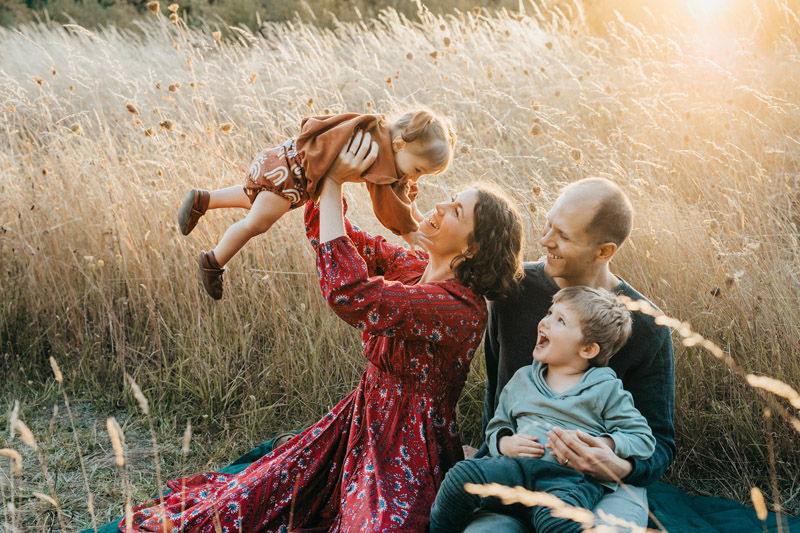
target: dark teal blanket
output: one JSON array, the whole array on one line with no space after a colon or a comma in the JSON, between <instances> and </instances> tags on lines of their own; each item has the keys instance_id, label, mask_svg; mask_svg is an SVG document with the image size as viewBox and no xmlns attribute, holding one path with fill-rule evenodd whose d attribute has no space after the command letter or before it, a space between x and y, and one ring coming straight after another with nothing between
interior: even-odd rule
<instances>
[{"instance_id":1,"label":"dark teal blanket","mask_svg":"<svg viewBox=\"0 0 800 533\"><path fill-rule=\"evenodd\" d=\"M648 500L650 509L667 532L674 533L758 533L762 532L775 533L779 531L776 517L780 520L782 533L800 533L800 517L778 516L769 512L765 530L763 522L758 519L754 510L727 498L691 496L674 486L658 482L648 488ZM218 472L225 473L238 473L273 449L273 439L260 445ZM119 519L99 528L99 533L113 533L118 531L117 524ZM661 529L651 520L649 527L657 530ZM93 533L90 528L80 533Z\"/></svg>"}]
</instances>

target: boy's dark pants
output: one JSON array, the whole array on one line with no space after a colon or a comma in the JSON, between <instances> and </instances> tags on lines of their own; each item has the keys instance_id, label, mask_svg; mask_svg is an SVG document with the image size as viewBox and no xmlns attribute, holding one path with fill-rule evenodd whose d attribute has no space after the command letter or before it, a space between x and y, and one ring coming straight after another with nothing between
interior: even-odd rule
<instances>
[{"instance_id":1,"label":"boy's dark pants","mask_svg":"<svg viewBox=\"0 0 800 533\"><path fill-rule=\"evenodd\" d=\"M547 492L561 499L565 504L591 510L604 494L604 487L595 480L564 466L540 459L502 457L486 457L458 462L447 474L439 490L431 512L430 532L436 533L461 532L476 511L486 510L515 516L531 527L538 533L582 532L582 525L569 519L554 518L550 513L550 508L543 506L529 507L519 504L505 505L496 497L484 498L465 492L464 483L484 484L496 483L512 487L521 486L530 491Z\"/></svg>"}]
</instances>

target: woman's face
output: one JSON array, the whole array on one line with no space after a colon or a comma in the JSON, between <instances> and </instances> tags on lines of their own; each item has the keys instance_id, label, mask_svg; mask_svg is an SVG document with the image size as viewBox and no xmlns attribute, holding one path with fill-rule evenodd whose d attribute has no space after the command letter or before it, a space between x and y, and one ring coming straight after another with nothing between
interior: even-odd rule
<instances>
[{"instance_id":1,"label":"woman's face","mask_svg":"<svg viewBox=\"0 0 800 533\"><path fill-rule=\"evenodd\" d=\"M436 204L436 209L420 225L420 231L431 240L431 244L426 247L430 255L453 256L466 252L468 246L468 239L474 228L474 209L478 199L478 191L474 189L469 189L459 193L450 201Z\"/></svg>"}]
</instances>

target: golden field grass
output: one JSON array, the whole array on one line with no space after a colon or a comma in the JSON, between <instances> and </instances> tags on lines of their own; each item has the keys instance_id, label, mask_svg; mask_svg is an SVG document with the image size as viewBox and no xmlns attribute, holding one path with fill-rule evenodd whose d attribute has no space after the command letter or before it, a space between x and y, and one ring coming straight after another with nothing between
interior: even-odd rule
<instances>
[{"instance_id":1,"label":"golden field grass","mask_svg":"<svg viewBox=\"0 0 800 533\"><path fill-rule=\"evenodd\" d=\"M218 188L240 183L253 155L295 133L303 115L351 111L397 112L421 102L452 118L460 135L456 158L446 175L423 178L419 203L425 211L457 189L479 180L500 184L517 201L525 217L527 261L538 259L537 235L547 209L564 184L588 176L605 176L623 186L637 210L634 233L615 261L615 270L669 315L689 322L693 329L720 346L743 372L734 371L701 346L684 346L675 334L677 459L665 479L688 490L749 500L751 487L760 487L769 502L796 514L800 509L798 433L778 411L796 415L798 409L782 398L749 386L741 374L766 375L800 389L798 205L800 194L800 50L789 36L776 35L769 46L686 31L647 32L617 19L602 35L589 32L582 21L530 12L526 14L472 12L443 16L422 13L414 23L390 10L376 18L325 29L298 22L264 24L259 34L232 28L225 39L154 15L136 31L45 25L0 30L0 391L2 398L0 447L22 452L23 476L15 476L5 458L0 459L0 490L5 528L77 528L90 525L86 492L92 492L99 522L121 514L126 499L104 420L115 415L126 438L126 478L136 501L156 492L150 421L159 446L162 479L223 465L276 432L304 427L319 418L355 385L363 368L358 333L337 319L319 296L312 251L305 242L300 211L292 212L230 262L223 301L211 302L199 284L195 263L197 250L210 248L241 212L212 212L188 238L178 234L174 213L189 187ZM479 354L459 406L464 441L479 444L484 372ZM362 188L351 186L350 218L363 227L381 233ZM16 415L32 429L37 452L8 431ZM143 388L152 418L144 417L125 377L126 372ZM186 421L194 426L190 452L182 452ZM65 380L56 383L48 358L57 360ZM60 518L52 505L33 492L59 500ZM75 423L70 423L64 398L69 398Z\"/></svg>"}]
</instances>

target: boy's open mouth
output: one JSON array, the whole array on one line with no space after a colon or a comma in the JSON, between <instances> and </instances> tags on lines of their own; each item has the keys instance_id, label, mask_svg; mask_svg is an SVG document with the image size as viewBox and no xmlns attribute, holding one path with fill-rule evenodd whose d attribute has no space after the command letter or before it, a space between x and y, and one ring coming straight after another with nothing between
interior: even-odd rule
<instances>
[{"instance_id":1,"label":"boy's open mouth","mask_svg":"<svg viewBox=\"0 0 800 533\"><path fill-rule=\"evenodd\" d=\"M539 337L536 345L536 349L544 348L549 344L549 340L547 336L543 333L539 331Z\"/></svg>"}]
</instances>

